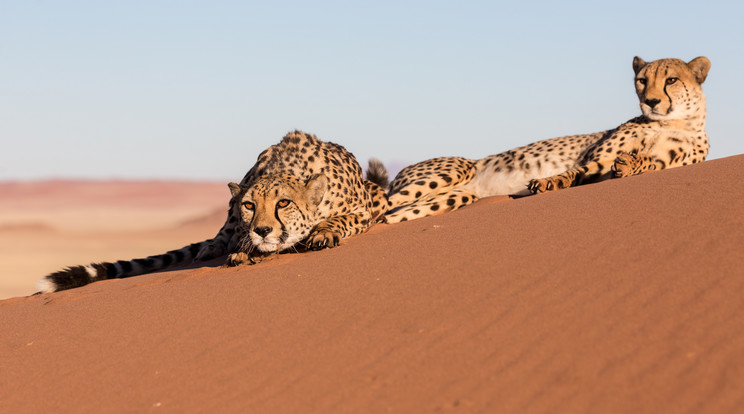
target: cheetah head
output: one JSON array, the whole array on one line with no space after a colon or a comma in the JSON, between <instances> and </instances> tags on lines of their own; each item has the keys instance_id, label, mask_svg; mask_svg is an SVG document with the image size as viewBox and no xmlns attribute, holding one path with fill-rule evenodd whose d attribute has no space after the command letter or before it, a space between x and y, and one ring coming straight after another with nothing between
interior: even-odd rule
<instances>
[{"instance_id":1,"label":"cheetah head","mask_svg":"<svg viewBox=\"0 0 744 414\"><path fill-rule=\"evenodd\" d=\"M261 177L252 185L246 188L234 183L229 184L235 206L239 209L241 218L239 227L243 237L239 245L241 251L249 252L252 247L263 253L277 252L290 248L307 237L316 224L316 210L328 189L328 180L326 176L318 174L304 180L288 174L272 174Z\"/></svg>"},{"instance_id":2,"label":"cheetah head","mask_svg":"<svg viewBox=\"0 0 744 414\"><path fill-rule=\"evenodd\" d=\"M710 66L710 61L705 57L698 57L687 63L678 59L660 59L648 63L636 56L633 61L633 68L635 72L635 85L643 115L653 120L693 119L705 116L705 100L702 90L701 85L706 79Z\"/></svg>"}]
</instances>

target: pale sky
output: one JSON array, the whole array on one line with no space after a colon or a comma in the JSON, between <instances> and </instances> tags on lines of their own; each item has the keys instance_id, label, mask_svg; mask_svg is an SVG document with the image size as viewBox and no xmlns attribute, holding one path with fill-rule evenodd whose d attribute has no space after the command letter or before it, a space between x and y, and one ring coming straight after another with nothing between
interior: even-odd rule
<instances>
[{"instance_id":1,"label":"pale sky","mask_svg":"<svg viewBox=\"0 0 744 414\"><path fill-rule=\"evenodd\" d=\"M640 113L633 87L632 59L636 54L648 61L671 56L687 61L704 54L713 64L704 88L708 102L708 124L712 159L744 153L744 140L737 124L744 121L744 1L618 1L613 3L584 1L415 1L132 1L120 2L86 1L0 0L0 180L62 178L84 178L240 180L261 151L295 128L344 145L365 165L370 156L378 157L393 169L436 156L482 157L545 138L610 129Z\"/></svg>"}]
</instances>

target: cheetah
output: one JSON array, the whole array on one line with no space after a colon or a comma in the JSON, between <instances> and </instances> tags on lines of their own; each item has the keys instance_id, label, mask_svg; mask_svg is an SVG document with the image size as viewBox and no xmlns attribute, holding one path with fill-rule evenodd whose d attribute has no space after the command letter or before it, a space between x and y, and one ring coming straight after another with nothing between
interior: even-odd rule
<instances>
[{"instance_id":1,"label":"cheetah","mask_svg":"<svg viewBox=\"0 0 744 414\"><path fill-rule=\"evenodd\" d=\"M205 261L227 254L226 266L257 263L266 256L286 251L296 251L298 246L313 250L336 247L343 238L366 231L387 209L389 204L384 189L387 185L387 173L379 161L371 160L365 181L360 166L353 155L340 145L319 140L316 136L299 131L289 132L279 143L263 151L241 182L228 184L231 194L227 220L214 238L162 254L128 261L107 262L71 267L46 276L37 283L37 290L42 293L53 292L82 286L98 280L129 277L162 270L196 261Z\"/></svg>"},{"instance_id":2,"label":"cheetah","mask_svg":"<svg viewBox=\"0 0 744 414\"><path fill-rule=\"evenodd\" d=\"M635 175L648 171L687 165L704 161L709 149L708 139L705 129L706 105L701 85L706 79L711 62L701 55L687 63L678 59L661 59L647 63L637 56L633 60L634 80L642 114L613 129L595 133L562 137L544 140L477 160L455 157L444 157L427 160L404 168L394 179L387 194L391 205L385 216L385 222L394 223L437 214L457 209L484 197L498 195L520 196L547 192L587 183Z\"/></svg>"}]
</instances>

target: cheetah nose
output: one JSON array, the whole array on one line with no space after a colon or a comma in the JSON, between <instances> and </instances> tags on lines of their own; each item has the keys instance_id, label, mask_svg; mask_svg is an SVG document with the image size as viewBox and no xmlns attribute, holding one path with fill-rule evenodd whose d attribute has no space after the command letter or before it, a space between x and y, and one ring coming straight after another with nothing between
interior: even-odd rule
<instances>
[{"instance_id":1,"label":"cheetah nose","mask_svg":"<svg viewBox=\"0 0 744 414\"><path fill-rule=\"evenodd\" d=\"M267 226L263 226L261 227L256 227L253 231L260 236L263 237L267 236L273 229L272 227Z\"/></svg>"},{"instance_id":2,"label":"cheetah nose","mask_svg":"<svg viewBox=\"0 0 744 414\"><path fill-rule=\"evenodd\" d=\"M654 108L656 105L660 103L660 99L646 99L645 102L650 108Z\"/></svg>"}]
</instances>

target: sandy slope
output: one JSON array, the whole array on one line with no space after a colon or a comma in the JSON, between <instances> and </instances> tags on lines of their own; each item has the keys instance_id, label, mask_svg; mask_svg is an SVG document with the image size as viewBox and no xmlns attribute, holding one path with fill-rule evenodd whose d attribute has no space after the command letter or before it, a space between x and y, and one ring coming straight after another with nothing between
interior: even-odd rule
<instances>
[{"instance_id":1,"label":"sandy slope","mask_svg":"<svg viewBox=\"0 0 744 414\"><path fill-rule=\"evenodd\" d=\"M80 289L0 302L3 331L0 347L0 405L10 412L215 412L298 413L460 412L731 413L744 406L744 264L744 155L693 166L515 200L493 197L451 214L394 225L381 225L335 249L298 255L282 255L258 266L225 269L208 267L96 283Z\"/></svg>"}]
</instances>

